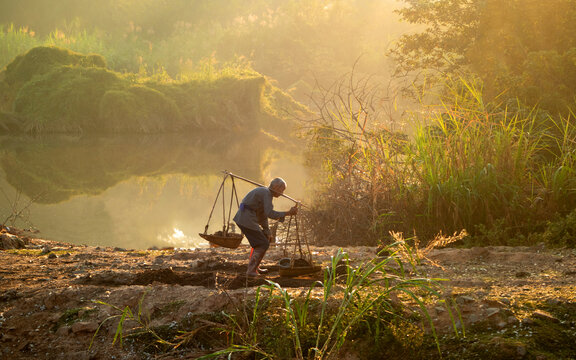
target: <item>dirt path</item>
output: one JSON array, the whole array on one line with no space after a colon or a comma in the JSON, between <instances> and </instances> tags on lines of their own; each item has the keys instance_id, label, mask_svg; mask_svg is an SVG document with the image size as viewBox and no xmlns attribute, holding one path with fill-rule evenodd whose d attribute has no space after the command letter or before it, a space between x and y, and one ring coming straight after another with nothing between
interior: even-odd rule
<instances>
[{"instance_id":1,"label":"dirt path","mask_svg":"<svg viewBox=\"0 0 576 360\"><path fill-rule=\"evenodd\" d=\"M88 348L98 327L107 317L119 314L118 310L101 303L136 309L142 303L142 314L149 316L152 326L169 326L199 320L196 315L235 310L253 296L256 286L264 284L264 280L248 281L242 276L248 255L248 247L236 249L212 248L183 251L170 249L164 250L130 251L119 249L77 246L31 238L31 234L19 234L26 244L24 249L0 250L0 359L60 359L64 354L71 359L97 359L190 358L194 358L203 353L202 342L226 342L215 334L208 340L199 335L195 340L198 351L172 352L170 356L147 353L145 349L133 346L112 346L117 321L106 322L99 331L92 348ZM520 333L542 321L562 325L561 337L550 341L563 341L561 358L570 358L566 349L573 345L576 355L576 254L574 250L547 250L542 247L488 247L468 249L436 249L417 267L420 274L430 277L446 278L445 290L458 303L466 330L482 333L489 331L494 349L504 354L513 354L512 358L548 358L555 351L538 339L532 343L500 341L495 333L516 330ZM277 272L279 260L286 256L282 248L272 247L262 263L272 271L269 280L277 282L284 288L307 288L317 280L321 280L321 275L293 279L280 277ZM450 334L452 325L446 311L439 307L431 307L431 314L441 334ZM375 257L375 249L364 247L346 248L354 266ZM313 248L315 260L326 265L337 249L331 247ZM461 351L450 347L451 341L446 340L446 353Z\"/></svg>"}]
</instances>

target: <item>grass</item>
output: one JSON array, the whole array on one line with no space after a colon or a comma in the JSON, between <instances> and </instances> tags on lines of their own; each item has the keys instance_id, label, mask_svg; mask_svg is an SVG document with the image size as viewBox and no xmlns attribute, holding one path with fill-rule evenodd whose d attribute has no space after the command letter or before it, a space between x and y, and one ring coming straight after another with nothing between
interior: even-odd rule
<instances>
[{"instance_id":1,"label":"grass","mask_svg":"<svg viewBox=\"0 0 576 360\"><path fill-rule=\"evenodd\" d=\"M96 300L95 303L113 309L113 314L101 322L93 337L92 343L106 323L113 321L115 328L112 345L118 344L122 346L124 340L131 339L149 347L153 344L157 351L164 353L197 347L214 350L200 359L218 358L236 353L250 353L258 358L326 359L337 356L348 347L360 341L365 342L363 349L354 349L361 356L373 356L392 347L401 348L408 352L417 353L430 341L435 344L440 354L440 341L428 310L429 306L444 306L452 317L455 336L464 336L464 330L456 327L458 312L454 303L444 297L441 285L442 279L432 279L418 276L416 272L423 253L418 252L398 235L398 241L385 249L388 255L368 260L355 267L351 266L349 256L341 249L336 252L324 272L323 278L307 288L287 289L272 281L255 289L254 293L242 302L243 307L234 312L222 313L220 318L184 319L178 323L164 324L151 327L151 320L184 305L185 300L175 301L158 308L153 314L146 314L142 311L146 292L140 297L137 307L119 306ZM226 344L220 343L220 339L226 339Z\"/></svg>"},{"instance_id":2,"label":"grass","mask_svg":"<svg viewBox=\"0 0 576 360\"><path fill-rule=\"evenodd\" d=\"M206 68L194 76L190 75L177 81L162 72L149 77L136 74L122 74L108 69L104 58L100 55L76 53L62 48L41 46L33 48L27 52L16 57L2 72L4 76L0 86L7 90L1 109L7 110L22 123L22 130L31 133L71 133L75 134L96 133L161 133L204 130L231 131L246 133L257 131L262 128L287 130L292 126L292 109L303 117L308 111L286 94L275 88L261 75L248 68L231 65L227 68Z\"/></svg>"},{"instance_id":3,"label":"grass","mask_svg":"<svg viewBox=\"0 0 576 360\"><path fill-rule=\"evenodd\" d=\"M336 357L345 345L361 340L379 348L389 346L392 342L408 348L419 349L427 332L440 350L440 343L426 305L433 299L443 300L439 283L443 279L430 279L410 276L406 265L415 270L417 256L402 239L386 248L390 255L384 258L368 261L355 268L351 267L346 253L340 249L333 257L331 262L324 272L324 277L306 290L290 291L271 281L257 290L250 317L242 323L232 316L233 324L227 331L233 343L227 348L201 358L208 359L233 353L250 351L263 358L326 359ZM457 312L450 302L440 301L454 317L452 323L456 322ZM454 327L456 335L464 334ZM382 344L383 339L389 343Z\"/></svg>"},{"instance_id":4,"label":"grass","mask_svg":"<svg viewBox=\"0 0 576 360\"><path fill-rule=\"evenodd\" d=\"M323 171L318 175L319 193L309 217L318 241L329 238L331 243L343 245L354 239L356 243L371 245L389 242L388 232L416 233L423 238L430 238L439 233L451 233L465 229L474 238L495 231L504 232L508 238L529 240L528 234L540 231L545 223L558 215L565 216L576 206L576 178L574 156L576 132L572 114L567 117L554 117L536 109L528 109L519 104L498 103L498 99L488 102L483 97L482 84L475 80L459 78L447 81L437 106L422 106L422 111L413 113L409 119L413 130L410 138L383 125L375 112L366 110L376 107L370 88L362 83L324 92L317 104L320 118L307 128L310 141L309 162Z\"/></svg>"}]
</instances>

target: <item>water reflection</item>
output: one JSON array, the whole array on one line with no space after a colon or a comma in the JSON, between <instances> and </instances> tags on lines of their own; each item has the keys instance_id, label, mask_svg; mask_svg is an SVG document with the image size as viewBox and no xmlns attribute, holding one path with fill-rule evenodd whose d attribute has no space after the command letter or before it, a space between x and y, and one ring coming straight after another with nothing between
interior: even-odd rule
<instances>
[{"instance_id":1,"label":"water reflection","mask_svg":"<svg viewBox=\"0 0 576 360\"><path fill-rule=\"evenodd\" d=\"M4 220L12 212L10 203L18 202L17 207L28 211L16 226L26 227L31 225L39 229L44 237L79 244L122 247L140 249L156 246L192 247L208 245L196 233L202 232L222 178L221 170L226 169L265 184L274 176L282 176L289 182L289 194L302 199L306 176L292 145L282 143L262 134L246 138L208 134L196 137L174 135L85 138L55 137L37 139L25 138L2 138L0 186L3 192L0 202L0 220ZM250 184L237 184L239 197L252 188ZM211 229L219 229L222 220L215 215L211 222ZM274 202L279 209L290 206L284 199Z\"/></svg>"}]
</instances>

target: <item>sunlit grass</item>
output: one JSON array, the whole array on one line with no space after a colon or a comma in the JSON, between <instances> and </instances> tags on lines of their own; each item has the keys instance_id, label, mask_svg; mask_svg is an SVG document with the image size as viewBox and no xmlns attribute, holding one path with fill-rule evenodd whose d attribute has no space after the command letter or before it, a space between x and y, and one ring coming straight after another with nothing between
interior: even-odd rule
<instances>
[{"instance_id":1,"label":"sunlit grass","mask_svg":"<svg viewBox=\"0 0 576 360\"><path fill-rule=\"evenodd\" d=\"M529 233L554 218L555 214L566 215L576 204L576 126L572 120L573 114L568 117L554 117L535 109L527 109L518 104L502 104L497 100L485 101L482 86L476 81L459 78L447 82L438 105L422 107L423 111L415 112L410 119L415 134L410 138L375 123L379 120L368 109L374 106L371 92L361 84L351 88L339 88L337 92L327 93L318 101L320 117L309 133L311 144L308 157L322 166L321 192L309 217L318 241L328 238L338 244L361 241L366 246L388 241L387 231L414 232L427 239L440 232L451 233L465 229L473 236L498 231L502 234L511 231L510 235L500 237L504 244L517 233Z\"/></svg>"},{"instance_id":2,"label":"sunlit grass","mask_svg":"<svg viewBox=\"0 0 576 360\"><path fill-rule=\"evenodd\" d=\"M423 344L426 332L435 342L440 352L440 342L426 306L432 303L441 304L447 308L454 325L459 315L452 303L444 300L439 283L442 279L421 278L416 274L410 275L405 266L415 270L417 253L400 238L398 242L387 247L388 256L367 261L356 267L350 267L348 255L340 249L333 257L324 272L323 280L318 281L306 290L291 290L282 288L279 284L271 281L257 290L250 318L239 322L235 316L230 316L234 326L227 330L233 340L229 348L216 352L202 358L207 359L237 352L250 351L270 358L321 359L335 358L342 347L359 336L365 341L369 341L375 346L384 339L391 342L397 342L407 349L416 350ZM269 329L271 318L275 319L274 331ZM453 326L456 336L465 334Z\"/></svg>"}]
</instances>

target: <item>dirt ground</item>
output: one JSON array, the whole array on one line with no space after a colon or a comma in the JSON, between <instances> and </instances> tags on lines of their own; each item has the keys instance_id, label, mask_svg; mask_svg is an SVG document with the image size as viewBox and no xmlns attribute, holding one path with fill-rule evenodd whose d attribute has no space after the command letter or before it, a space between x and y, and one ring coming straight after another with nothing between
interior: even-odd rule
<instances>
[{"instance_id":1,"label":"dirt ground","mask_svg":"<svg viewBox=\"0 0 576 360\"><path fill-rule=\"evenodd\" d=\"M150 353L134 345L112 345L118 321L103 321L119 313L128 306L135 312L141 302L141 311L151 319L150 326L170 326L193 319L195 315L229 311L253 297L257 286L264 284L264 280L247 280L244 276L249 248L242 245L238 249L208 248L189 250L168 249L143 251L71 245L35 238L35 234L14 231L1 233L4 250L0 250L0 359L161 359L182 358L193 359L210 351L202 346L203 340L213 343L219 339L204 339L198 334L196 351L176 350L161 354ZM511 359L576 359L576 251L572 249L547 249L543 246L531 247L490 247L466 249L454 248L432 250L417 268L421 276L445 278L444 289L458 304L462 316L455 326L467 328L469 340L455 344L447 337L444 349L446 356L463 351L463 344L472 348L479 342L473 331L487 335L491 347L485 358L499 358L495 353ZM266 277L286 288L308 288L314 281L322 279L321 274L297 278L279 277L278 262L293 251L272 245L262 264L272 272ZM430 312L440 335L453 333L453 325L443 307L432 307ZM352 267L375 257L377 249L366 247L346 247ZM312 247L314 262L325 266L338 249L334 247ZM560 330L547 338L537 337L543 323L555 324ZM514 332L524 341L512 342L502 334ZM477 350L473 358L483 358ZM361 358L349 353L348 359ZM534 336L534 340L526 340L528 336Z\"/></svg>"}]
</instances>

